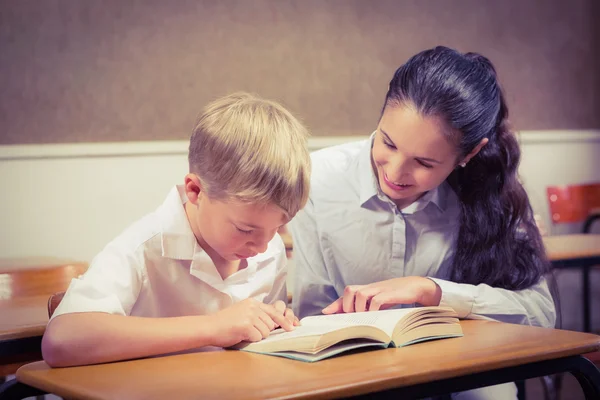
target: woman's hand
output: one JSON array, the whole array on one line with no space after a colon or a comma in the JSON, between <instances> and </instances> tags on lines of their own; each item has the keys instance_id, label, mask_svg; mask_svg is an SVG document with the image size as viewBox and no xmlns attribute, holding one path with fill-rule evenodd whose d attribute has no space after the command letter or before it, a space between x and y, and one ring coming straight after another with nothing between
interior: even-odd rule
<instances>
[{"instance_id":1,"label":"woman's hand","mask_svg":"<svg viewBox=\"0 0 600 400\"><path fill-rule=\"evenodd\" d=\"M343 296L323 309L322 312L328 314L369 311L375 311L381 309L385 309L400 304L407 304L418 303L425 306L435 306L439 305L441 298L441 289L434 281L428 278L412 276L392 279L373 283L368 285L352 285L345 288Z\"/></svg>"}]
</instances>

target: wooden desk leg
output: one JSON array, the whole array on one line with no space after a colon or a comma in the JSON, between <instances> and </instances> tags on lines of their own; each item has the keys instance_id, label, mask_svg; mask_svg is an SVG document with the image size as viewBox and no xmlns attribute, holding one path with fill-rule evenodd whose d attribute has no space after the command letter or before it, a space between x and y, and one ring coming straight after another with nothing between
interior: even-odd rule
<instances>
[{"instance_id":1,"label":"wooden desk leg","mask_svg":"<svg viewBox=\"0 0 600 400\"><path fill-rule=\"evenodd\" d=\"M19 382L15 379L12 379L0 385L0 400L20 400L29 397L40 396L48 393L46 392Z\"/></svg>"}]
</instances>

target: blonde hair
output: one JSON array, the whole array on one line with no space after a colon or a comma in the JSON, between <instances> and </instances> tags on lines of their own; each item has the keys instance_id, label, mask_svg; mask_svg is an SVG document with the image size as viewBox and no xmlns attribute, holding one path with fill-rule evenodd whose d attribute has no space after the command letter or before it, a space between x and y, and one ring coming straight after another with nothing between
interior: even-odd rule
<instances>
[{"instance_id":1,"label":"blonde hair","mask_svg":"<svg viewBox=\"0 0 600 400\"><path fill-rule=\"evenodd\" d=\"M190 142L188 159L190 172L197 174L203 189L209 198L220 200L237 200L250 203L272 203L280 207L291 218L304 206L308 198L310 179L310 159L306 142L309 132L291 113L278 103L240 92L217 99L206 106L197 121Z\"/></svg>"}]
</instances>

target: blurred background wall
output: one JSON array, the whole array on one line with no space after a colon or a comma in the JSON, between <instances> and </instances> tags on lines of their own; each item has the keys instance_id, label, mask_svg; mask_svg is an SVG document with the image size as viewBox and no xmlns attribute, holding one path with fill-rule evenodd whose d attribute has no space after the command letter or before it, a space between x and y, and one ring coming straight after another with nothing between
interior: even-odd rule
<instances>
[{"instance_id":1,"label":"blurred background wall","mask_svg":"<svg viewBox=\"0 0 600 400\"><path fill-rule=\"evenodd\" d=\"M280 101L303 120L312 131L311 149L366 137L375 127L387 86L396 68L416 52L438 45L482 53L493 60L507 95L513 126L519 133L524 153L520 171L534 208L551 233L575 232L580 226L553 226L549 218L545 188L549 185L600 181L600 3L596 0L418 0L199 1L111 0L0 0L0 180L2 187L0 214L0 257L57 256L88 261L130 223L160 205L171 185L181 182L187 170L186 141L199 110L210 99L241 89ZM561 292L577 295L564 303L565 326L578 327L579 275L569 271L560 274ZM600 292L594 292L594 307L600 307ZM592 283L597 288L600 282L596 273Z\"/></svg>"},{"instance_id":2,"label":"blurred background wall","mask_svg":"<svg viewBox=\"0 0 600 400\"><path fill-rule=\"evenodd\" d=\"M494 61L508 97L513 123L518 130L600 128L600 75L599 33L600 7L598 0L366 0L304 0L298 1L244 0L87 0L2 0L0 11L0 97L1 144L89 142L186 139L199 109L209 100L236 90L252 91L284 103L307 123L314 135L366 135L375 126L388 83L395 69L414 53L438 45L447 45L463 51L479 51Z\"/></svg>"}]
</instances>

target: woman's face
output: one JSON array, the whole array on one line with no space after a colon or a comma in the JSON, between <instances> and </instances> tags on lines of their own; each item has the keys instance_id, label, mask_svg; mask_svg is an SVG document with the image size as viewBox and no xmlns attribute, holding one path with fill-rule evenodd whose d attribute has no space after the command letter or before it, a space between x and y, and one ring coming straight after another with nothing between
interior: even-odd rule
<instances>
[{"instance_id":1,"label":"woman's face","mask_svg":"<svg viewBox=\"0 0 600 400\"><path fill-rule=\"evenodd\" d=\"M444 182L456 166L459 156L457 147L449 141L445 133L445 124L438 117L424 117L413 107L409 105L386 107L377 129L372 149L372 161L381 190L401 209L411 204L424 194Z\"/></svg>"}]
</instances>

